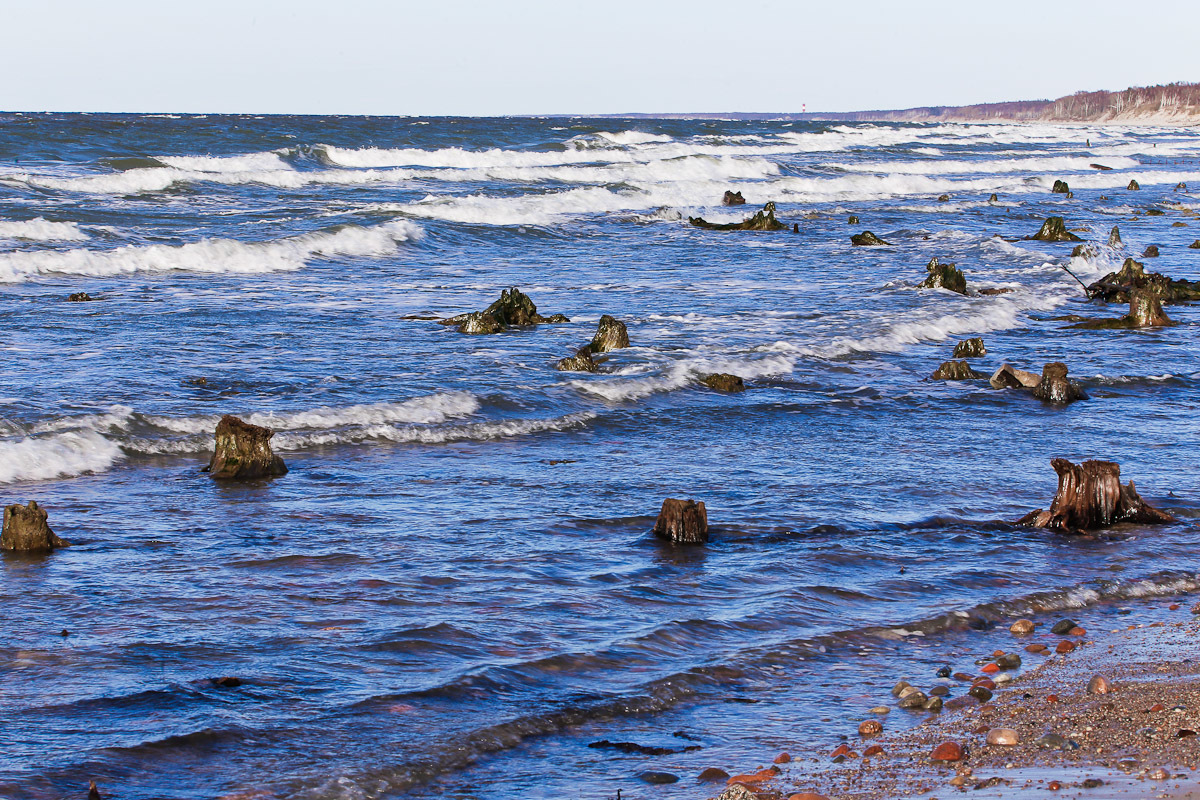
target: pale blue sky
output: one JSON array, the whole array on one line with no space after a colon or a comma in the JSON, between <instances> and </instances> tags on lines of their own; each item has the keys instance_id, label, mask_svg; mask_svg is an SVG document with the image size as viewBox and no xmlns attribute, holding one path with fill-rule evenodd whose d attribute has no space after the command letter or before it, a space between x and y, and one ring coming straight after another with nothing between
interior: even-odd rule
<instances>
[{"instance_id":1,"label":"pale blue sky","mask_svg":"<svg viewBox=\"0 0 1200 800\"><path fill-rule=\"evenodd\" d=\"M207 0L1 0L0 110L41 110L451 115L722 111L854 110L1056 97L1081 89L1115 89L1177 80L1200 81L1200 2L1167 0L1134 4L1109 0L846 2L734 2L655 0L396 2L377 0Z\"/></svg>"}]
</instances>

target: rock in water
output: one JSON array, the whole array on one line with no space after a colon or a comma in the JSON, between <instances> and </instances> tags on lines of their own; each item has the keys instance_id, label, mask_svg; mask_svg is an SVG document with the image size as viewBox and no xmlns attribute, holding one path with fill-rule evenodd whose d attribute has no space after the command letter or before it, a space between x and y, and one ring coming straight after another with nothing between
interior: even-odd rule
<instances>
[{"instance_id":1,"label":"rock in water","mask_svg":"<svg viewBox=\"0 0 1200 800\"><path fill-rule=\"evenodd\" d=\"M1127 190L1140 190L1140 186L1136 180L1131 180L1127 186Z\"/></svg>"},{"instance_id":2,"label":"rock in water","mask_svg":"<svg viewBox=\"0 0 1200 800\"><path fill-rule=\"evenodd\" d=\"M503 290L500 298L489 306L483 313L492 316L501 326L520 325L532 325L542 321L537 312L537 308L531 299L516 287Z\"/></svg>"},{"instance_id":3,"label":"rock in water","mask_svg":"<svg viewBox=\"0 0 1200 800\"><path fill-rule=\"evenodd\" d=\"M456 330L461 333L473 335L482 335L498 333L506 328L491 314L484 312L472 312L461 317L461 323Z\"/></svg>"},{"instance_id":4,"label":"rock in water","mask_svg":"<svg viewBox=\"0 0 1200 800\"><path fill-rule=\"evenodd\" d=\"M1033 390L1033 395L1039 399L1053 403L1066 404L1087 398L1078 385L1067 378L1068 370L1067 366L1060 362L1053 362L1044 366L1042 377L1038 385Z\"/></svg>"},{"instance_id":5,"label":"rock in water","mask_svg":"<svg viewBox=\"0 0 1200 800\"><path fill-rule=\"evenodd\" d=\"M1069 185L1064 180L1055 180L1052 190L1052 193L1068 194L1070 191Z\"/></svg>"},{"instance_id":6,"label":"rock in water","mask_svg":"<svg viewBox=\"0 0 1200 800\"><path fill-rule=\"evenodd\" d=\"M991 386L996 389L1011 388L1035 388L1040 384L1041 380L1037 375L1023 370L1018 370L1005 363L993 374L989 380Z\"/></svg>"},{"instance_id":7,"label":"rock in water","mask_svg":"<svg viewBox=\"0 0 1200 800\"><path fill-rule=\"evenodd\" d=\"M854 215L850 215L847 220L847 224L853 225L857 225L860 221L858 216Z\"/></svg>"},{"instance_id":8,"label":"rock in water","mask_svg":"<svg viewBox=\"0 0 1200 800\"><path fill-rule=\"evenodd\" d=\"M281 457L273 454L270 443L274 433L270 428L249 424L229 414L220 419L215 432L215 453L206 471L215 479L235 479L244 480L285 475L288 471Z\"/></svg>"},{"instance_id":9,"label":"rock in water","mask_svg":"<svg viewBox=\"0 0 1200 800\"><path fill-rule=\"evenodd\" d=\"M595 372L597 368L597 362L593 359L591 345L586 345L577 351L575 355L559 360L556 365L556 369L562 371L574 371Z\"/></svg>"},{"instance_id":10,"label":"rock in water","mask_svg":"<svg viewBox=\"0 0 1200 800\"><path fill-rule=\"evenodd\" d=\"M1064 218L1060 217L1050 217L1046 219L1041 228L1032 238L1036 240L1052 242L1075 241L1082 241L1082 239L1066 230Z\"/></svg>"},{"instance_id":11,"label":"rock in water","mask_svg":"<svg viewBox=\"0 0 1200 800\"><path fill-rule=\"evenodd\" d=\"M69 546L69 542L62 540L53 533L48 524L48 513L35 502L31 500L26 507L16 504L5 507L3 515L3 526L0 535L0 550L35 552L50 551L57 547Z\"/></svg>"},{"instance_id":12,"label":"rock in water","mask_svg":"<svg viewBox=\"0 0 1200 800\"><path fill-rule=\"evenodd\" d=\"M953 358L968 358L981 357L987 354L987 350L983 339L979 337L968 339L957 343L952 354Z\"/></svg>"},{"instance_id":13,"label":"rock in water","mask_svg":"<svg viewBox=\"0 0 1200 800\"><path fill-rule=\"evenodd\" d=\"M1123 247L1123 243L1118 226L1114 225L1109 235L1107 242L1107 246L1111 248L1118 249Z\"/></svg>"},{"instance_id":14,"label":"rock in water","mask_svg":"<svg viewBox=\"0 0 1200 800\"><path fill-rule=\"evenodd\" d=\"M944 194L937 197L938 202L947 202L950 200L950 196L948 194Z\"/></svg>"},{"instance_id":15,"label":"rock in water","mask_svg":"<svg viewBox=\"0 0 1200 800\"><path fill-rule=\"evenodd\" d=\"M1150 258L1159 257L1159 248L1155 245L1151 244L1146 247L1141 257Z\"/></svg>"},{"instance_id":16,"label":"rock in water","mask_svg":"<svg viewBox=\"0 0 1200 800\"><path fill-rule=\"evenodd\" d=\"M1159 273L1144 273L1144 264L1128 257L1118 272L1109 273L1086 288L1089 298L1100 298L1108 302L1129 302L1131 289L1136 288L1143 288L1157 295L1162 302L1182 302L1200 299L1200 281L1177 280Z\"/></svg>"},{"instance_id":17,"label":"rock in water","mask_svg":"<svg viewBox=\"0 0 1200 800\"><path fill-rule=\"evenodd\" d=\"M1193 243L1189 245L1189 249L1200 249L1200 239L1196 239Z\"/></svg>"},{"instance_id":18,"label":"rock in water","mask_svg":"<svg viewBox=\"0 0 1200 800\"><path fill-rule=\"evenodd\" d=\"M713 373L705 376L701 378L701 383L714 390L729 393L733 393L740 392L745 390L744 382L742 378L735 375L724 373Z\"/></svg>"},{"instance_id":19,"label":"rock in water","mask_svg":"<svg viewBox=\"0 0 1200 800\"><path fill-rule=\"evenodd\" d=\"M676 543L691 544L701 544L708 542L708 525L705 504L691 499L685 500L668 498L664 501L653 530L654 535Z\"/></svg>"},{"instance_id":20,"label":"rock in water","mask_svg":"<svg viewBox=\"0 0 1200 800\"><path fill-rule=\"evenodd\" d=\"M1072 258L1078 257L1087 260L1095 260L1100 254L1096 246L1090 243L1077 244L1073 249L1071 253Z\"/></svg>"},{"instance_id":21,"label":"rock in water","mask_svg":"<svg viewBox=\"0 0 1200 800\"><path fill-rule=\"evenodd\" d=\"M1050 463L1058 474L1058 490L1048 511L1036 510L1022 518L1016 524L1067 531L1083 531L1109 527L1119 522L1130 522L1144 524L1162 524L1176 521L1173 517L1149 506L1138 495L1132 481L1126 487L1120 483L1120 467L1115 462L1090 460L1077 465L1065 459L1055 458Z\"/></svg>"},{"instance_id":22,"label":"rock in water","mask_svg":"<svg viewBox=\"0 0 1200 800\"><path fill-rule=\"evenodd\" d=\"M974 371L966 361L946 361L930 376L930 380L957 381L988 378L986 374Z\"/></svg>"},{"instance_id":23,"label":"rock in water","mask_svg":"<svg viewBox=\"0 0 1200 800\"><path fill-rule=\"evenodd\" d=\"M993 204L999 202L998 194L993 193L988 197L988 202Z\"/></svg>"},{"instance_id":24,"label":"rock in water","mask_svg":"<svg viewBox=\"0 0 1200 800\"><path fill-rule=\"evenodd\" d=\"M689 222L693 225L704 229L726 231L732 230L773 231L786 230L788 226L777 221L775 215L776 207L774 202L767 202L762 210L738 223L712 223L698 217L689 217Z\"/></svg>"},{"instance_id":25,"label":"rock in water","mask_svg":"<svg viewBox=\"0 0 1200 800\"><path fill-rule=\"evenodd\" d=\"M722 204L728 206L744 205L746 202L740 191L736 192L726 190L723 197Z\"/></svg>"},{"instance_id":26,"label":"rock in water","mask_svg":"<svg viewBox=\"0 0 1200 800\"><path fill-rule=\"evenodd\" d=\"M891 244L875 236L871 231L865 231L861 233L851 236L852 245L857 246L879 246Z\"/></svg>"},{"instance_id":27,"label":"rock in water","mask_svg":"<svg viewBox=\"0 0 1200 800\"><path fill-rule=\"evenodd\" d=\"M77 292L69 295L68 300L70 302L90 302L95 300L87 292Z\"/></svg>"},{"instance_id":28,"label":"rock in water","mask_svg":"<svg viewBox=\"0 0 1200 800\"><path fill-rule=\"evenodd\" d=\"M928 274L925 280L920 284L920 288L943 288L961 294L966 294L966 282L963 274L953 263L941 264L935 256L928 264L926 269Z\"/></svg>"},{"instance_id":29,"label":"rock in water","mask_svg":"<svg viewBox=\"0 0 1200 800\"><path fill-rule=\"evenodd\" d=\"M599 353L629 347L629 339L626 325L610 315L603 315L599 322L597 331L589 346L593 353Z\"/></svg>"}]
</instances>

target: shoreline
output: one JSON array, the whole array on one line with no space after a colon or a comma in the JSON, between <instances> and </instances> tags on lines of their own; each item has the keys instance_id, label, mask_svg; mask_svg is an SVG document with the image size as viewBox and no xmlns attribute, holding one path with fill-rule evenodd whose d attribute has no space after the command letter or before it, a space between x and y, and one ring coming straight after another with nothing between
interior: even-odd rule
<instances>
[{"instance_id":1,"label":"shoreline","mask_svg":"<svg viewBox=\"0 0 1200 800\"><path fill-rule=\"evenodd\" d=\"M879 800L903 796L942 798L968 790L978 798L1200 798L1200 619L1189 614L1189 605L1171 604L1156 622L1116 630L1054 635L1047 630L1013 638L1007 653L1023 656L1025 670L1008 682L987 663L978 674L991 673L999 687L989 702L975 704L962 693L972 683L953 679L914 681L924 689L944 685L957 700L947 700L947 709L906 730L887 733L887 714L872 717L883 725L883 734L866 737L851 729L844 745L828 755L733 777L717 796L722 800ZM1057 641L1074 643L1072 652L1038 655L1025 648ZM961 759L934 762L932 755L956 756L952 742L961 749ZM894 705L895 697L880 698L881 705Z\"/></svg>"}]
</instances>

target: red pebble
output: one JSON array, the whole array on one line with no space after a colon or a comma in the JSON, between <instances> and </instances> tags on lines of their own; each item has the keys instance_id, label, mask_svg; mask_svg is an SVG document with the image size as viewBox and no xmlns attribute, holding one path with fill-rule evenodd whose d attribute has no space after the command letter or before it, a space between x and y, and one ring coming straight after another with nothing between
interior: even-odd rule
<instances>
[{"instance_id":1,"label":"red pebble","mask_svg":"<svg viewBox=\"0 0 1200 800\"><path fill-rule=\"evenodd\" d=\"M1043 644L1030 644L1024 648L1026 652L1035 653L1039 653L1044 652L1048 650L1047 646Z\"/></svg>"},{"instance_id":2,"label":"red pebble","mask_svg":"<svg viewBox=\"0 0 1200 800\"><path fill-rule=\"evenodd\" d=\"M1171 604L1168 608L1173 611L1178 610L1181 606L1178 604Z\"/></svg>"},{"instance_id":3,"label":"red pebble","mask_svg":"<svg viewBox=\"0 0 1200 800\"><path fill-rule=\"evenodd\" d=\"M1152 712L1160 712L1165 710L1165 706L1160 703L1156 703L1147 711Z\"/></svg>"},{"instance_id":4,"label":"red pebble","mask_svg":"<svg viewBox=\"0 0 1200 800\"><path fill-rule=\"evenodd\" d=\"M1072 652L1078 646L1073 642L1068 640L1064 640L1059 642L1056 648L1056 652L1060 654Z\"/></svg>"},{"instance_id":5,"label":"red pebble","mask_svg":"<svg viewBox=\"0 0 1200 800\"><path fill-rule=\"evenodd\" d=\"M743 774L730 777L727 782L727 786L735 783L750 784L756 784L771 780L778 774L777 770L769 768L753 773Z\"/></svg>"},{"instance_id":6,"label":"red pebble","mask_svg":"<svg viewBox=\"0 0 1200 800\"><path fill-rule=\"evenodd\" d=\"M996 673L1000 671L1000 669L998 665L994 663L990 663L984 666L983 666L981 671L985 673L992 674Z\"/></svg>"},{"instance_id":7,"label":"red pebble","mask_svg":"<svg viewBox=\"0 0 1200 800\"><path fill-rule=\"evenodd\" d=\"M966 673L958 672L953 674L953 678L960 681L964 681L969 682L975 679L972 675Z\"/></svg>"},{"instance_id":8,"label":"red pebble","mask_svg":"<svg viewBox=\"0 0 1200 800\"><path fill-rule=\"evenodd\" d=\"M1086 635L1086 629L1080 627L1076 627L1071 629L1068 633L1068 635L1080 637Z\"/></svg>"},{"instance_id":9,"label":"red pebble","mask_svg":"<svg viewBox=\"0 0 1200 800\"><path fill-rule=\"evenodd\" d=\"M839 756L846 756L850 751L850 747L846 744L842 744L837 747L832 753L830 757L832 758L836 758Z\"/></svg>"},{"instance_id":10,"label":"red pebble","mask_svg":"<svg viewBox=\"0 0 1200 800\"><path fill-rule=\"evenodd\" d=\"M960 761L963 756L962 747L957 742L951 741L946 741L935 747L931 754L932 761L943 761L947 762Z\"/></svg>"},{"instance_id":11,"label":"red pebble","mask_svg":"<svg viewBox=\"0 0 1200 800\"><path fill-rule=\"evenodd\" d=\"M980 678L973 683L973 686L980 686L992 690L996 689L996 684L991 679L987 678Z\"/></svg>"},{"instance_id":12,"label":"red pebble","mask_svg":"<svg viewBox=\"0 0 1200 800\"><path fill-rule=\"evenodd\" d=\"M1045 697L1047 702L1054 703L1060 702L1056 694L1050 694Z\"/></svg>"},{"instance_id":13,"label":"red pebble","mask_svg":"<svg viewBox=\"0 0 1200 800\"><path fill-rule=\"evenodd\" d=\"M785 764L791 762L791 756L785 752L778 755L773 761L776 764Z\"/></svg>"},{"instance_id":14,"label":"red pebble","mask_svg":"<svg viewBox=\"0 0 1200 800\"><path fill-rule=\"evenodd\" d=\"M1048 789L1052 791L1057 791L1061 789L1061 785L1059 781L1053 779L1048 785Z\"/></svg>"},{"instance_id":15,"label":"red pebble","mask_svg":"<svg viewBox=\"0 0 1200 800\"><path fill-rule=\"evenodd\" d=\"M881 746L876 744L868 747L863 753L864 757L870 757L883 754L884 750Z\"/></svg>"}]
</instances>

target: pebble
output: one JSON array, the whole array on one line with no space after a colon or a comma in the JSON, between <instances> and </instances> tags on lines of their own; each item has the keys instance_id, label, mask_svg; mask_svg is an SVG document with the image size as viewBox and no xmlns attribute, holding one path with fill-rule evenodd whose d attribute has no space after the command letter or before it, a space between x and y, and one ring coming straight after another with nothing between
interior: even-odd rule
<instances>
[{"instance_id":1,"label":"pebble","mask_svg":"<svg viewBox=\"0 0 1200 800\"><path fill-rule=\"evenodd\" d=\"M979 705L980 700L972 696L968 695L955 698L945 701L944 706L945 710L954 710L963 708L974 707Z\"/></svg>"},{"instance_id":2,"label":"pebble","mask_svg":"<svg viewBox=\"0 0 1200 800\"><path fill-rule=\"evenodd\" d=\"M1009 653L1002 656L997 659L996 663L1001 669L1008 670L1015 669L1021 666L1022 662L1019 655Z\"/></svg>"},{"instance_id":3,"label":"pebble","mask_svg":"<svg viewBox=\"0 0 1200 800\"><path fill-rule=\"evenodd\" d=\"M1077 623L1073 620L1069 619L1063 619L1053 625L1051 629L1052 633L1061 635L1069 633L1073 629L1077 627Z\"/></svg>"},{"instance_id":4,"label":"pebble","mask_svg":"<svg viewBox=\"0 0 1200 800\"><path fill-rule=\"evenodd\" d=\"M650 784L661 785L672 784L678 782L679 778L677 775L671 773L654 771L646 771L641 773L638 777L643 781Z\"/></svg>"},{"instance_id":5,"label":"pebble","mask_svg":"<svg viewBox=\"0 0 1200 800\"><path fill-rule=\"evenodd\" d=\"M957 680L969 682L974 680L975 676L966 673L958 672L959 673L954 673L952 677Z\"/></svg>"},{"instance_id":6,"label":"pebble","mask_svg":"<svg viewBox=\"0 0 1200 800\"><path fill-rule=\"evenodd\" d=\"M1066 738L1058 734L1053 733L1049 733L1042 736L1035 741L1035 745L1040 749L1045 750L1065 750L1070 749Z\"/></svg>"},{"instance_id":7,"label":"pebble","mask_svg":"<svg viewBox=\"0 0 1200 800\"><path fill-rule=\"evenodd\" d=\"M943 708L943 699L937 695L927 700L923 707L926 710L935 713L940 713Z\"/></svg>"},{"instance_id":8,"label":"pebble","mask_svg":"<svg viewBox=\"0 0 1200 800\"><path fill-rule=\"evenodd\" d=\"M1079 637L1085 636L1087 632L1086 629L1077 626L1071 629L1068 633L1068 635Z\"/></svg>"},{"instance_id":9,"label":"pebble","mask_svg":"<svg viewBox=\"0 0 1200 800\"><path fill-rule=\"evenodd\" d=\"M783 752L778 755L773 761L773 763L778 764L784 764L788 763L792 760L789 753Z\"/></svg>"},{"instance_id":10,"label":"pebble","mask_svg":"<svg viewBox=\"0 0 1200 800\"><path fill-rule=\"evenodd\" d=\"M908 688L912 685L905 681L901 680L896 684L892 690L892 695L899 697L904 689Z\"/></svg>"},{"instance_id":11,"label":"pebble","mask_svg":"<svg viewBox=\"0 0 1200 800\"><path fill-rule=\"evenodd\" d=\"M1160 781L1170 779L1170 773L1164 768L1160 767L1151 771L1148 775L1149 779Z\"/></svg>"},{"instance_id":12,"label":"pebble","mask_svg":"<svg viewBox=\"0 0 1200 800\"><path fill-rule=\"evenodd\" d=\"M1019 743L1019 737L1017 731L1013 729L1003 728L994 728L989 730L986 737L986 741L988 745L999 746L1013 746Z\"/></svg>"},{"instance_id":13,"label":"pebble","mask_svg":"<svg viewBox=\"0 0 1200 800\"><path fill-rule=\"evenodd\" d=\"M1035 653L1040 653L1044 652L1049 649L1046 645L1038 643L1039 644L1031 644L1025 647L1026 652Z\"/></svg>"},{"instance_id":14,"label":"pebble","mask_svg":"<svg viewBox=\"0 0 1200 800\"><path fill-rule=\"evenodd\" d=\"M1086 789L1097 788L1104 785L1104 782L1098 778L1087 778L1082 783L1082 787Z\"/></svg>"},{"instance_id":15,"label":"pebble","mask_svg":"<svg viewBox=\"0 0 1200 800\"><path fill-rule=\"evenodd\" d=\"M808 792L804 792L802 793L794 794L789 796L787 800L830 800L826 795Z\"/></svg>"},{"instance_id":16,"label":"pebble","mask_svg":"<svg viewBox=\"0 0 1200 800\"><path fill-rule=\"evenodd\" d=\"M874 715L885 715L890 713L890 708L886 706L878 706L871 709L868 712Z\"/></svg>"},{"instance_id":17,"label":"pebble","mask_svg":"<svg viewBox=\"0 0 1200 800\"><path fill-rule=\"evenodd\" d=\"M945 686L935 686L930 689L929 694L933 696L941 696L943 697L949 694L949 688Z\"/></svg>"},{"instance_id":18,"label":"pebble","mask_svg":"<svg viewBox=\"0 0 1200 800\"><path fill-rule=\"evenodd\" d=\"M987 678L981 678L975 681L973 685L977 686L981 686L990 690L995 689L996 685L993 679Z\"/></svg>"},{"instance_id":19,"label":"pebble","mask_svg":"<svg viewBox=\"0 0 1200 800\"><path fill-rule=\"evenodd\" d=\"M704 770L699 774L698 779L706 782L719 781L723 781L729 778L729 773L721 768L711 767Z\"/></svg>"},{"instance_id":20,"label":"pebble","mask_svg":"<svg viewBox=\"0 0 1200 800\"><path fill-rule=\"evenodd\" d=\"M1191 611L1192 614L1200 614L1200 603L1196 603L1196 604L1192 606Z\"/></svg>"},{"instance_id":21,"label":"pebble","mask_svg":"<svg viewBox=\"0 0 1200 800\"><path fill-rule=\"evenodd\" d=\"M1034 630L1035 626L1031 620L1025 619L1020 619L1013 623L1008 630L1015 635L1022 636L1031 634Z\"/></svg>"},{"instance_id":22,"label":"pebble","mask_svg":"<svg viewBox=\"0 0 1200 800\"><path fill-rule=\"evenodd\" d=\"M211 679L211 683L215 686L222 688L235 688L242 685L242 681L236 677L227 676Z\"/></svg>"},{"instance_id":23,"label":"pebble","mask_svg":"<svg viewBox=\"0 0 1200 800\"><path fill-rule=\"evenodd\" d=\"M1173 611L1177 610L1181 607L1180 605L1176 603L1177 604L1171 604L1168 608L1168 609Z\"/></svg>"},{"instance_id":24,"label":"pebble","mask_svg":"<svg viewBox=\"0 0 1200 800\"><path fill-rule=\"evenodd\" d=\"M899 692L898 697L901 699L903 699L909 695L919 691L917 688L910 685L905 687Z\"/></svg>"},{"instance_id":25,"label":"pebble","mask_svg":"<svg viewBox=\"0 0 1200 800\"><path fill-rule=\"evenodd\" d=\"M985 673L992 674L996 673L1000 671L1000 667L994 663L989 663L982 667L981 671Z\"/></svg>"},{"instance_id":26,"label":"pebble","mask_svg":"<svg viewBox=\"0 0 1200 800\"><path fill-rule=\"evenodd\" d=\"M750 773L731 776L727 781L727 784L741 783L746 784L755 784L765 782L771 780L779 774L778 768L766 768L754 773Z\"/></svg>"},{"instance_id":27,"label":"pebble","mask_svg":"<svg viewBox=\"0 0 1200 800\"><path fill-rule=\"evenodd\" d=\"M946 741L936 746L931 754L931 760L945 762L955 762L960 761L963 757L963 749L959 743L952 741Z\"/></svg>"},{"instance_id":28,"label":"pebble","mask_svg":"<svg viewBox=\"0 0 1200 800\"><path fill-rule=\"evenodd\" d=\"M858 727L858 732L860 736L865 737L875 736L883 732L883 724L877 720L869 719L860 723Z\"/></svg>"},{"instance_id":29,"label":"pebble","mask_svg":"<svg viewBox=\"0 0 1200 800\"><path fill-rule=\"evenodd\" d=\"M1051 703L1055 703L1059 702L1059 697L1055 694L1050 694L1045 697L1047 702Z\"/></svg>"},{"instance_id":30,"label":"pebble","mask_svg":"<svg viewBox=\"0 0 1200 800\"><path fill-rule=\"evenodd\" d=\"M865 749L863 754L864 758L881 755L885 752L880 745L874 744L876 745L871 745Z\"/></svg>"},{"instance_id":31,"label":"pebble","mask_svg":"<svg viewBox=\"0 0 1200 800\"><path fill-rule=\"evenodd\" d=\"M1148 712L1160 712L1165 710L1165 706L1161 703L1157 703L1148 709Z\"/></svg>"},{"instance_id":32,"label":"pebble","mask_svg":"<svg viewBox=\"0 0 1200 800\"><path fill-rule=\"evenodd\" d=\"M982 686L977 685L970 688L968 694L977 699L982 703L985 703L992 699L993 694L989 689Z\"/></svg>"},{"instance_id":33,"label":"pebble","mask_svg":"<svg viewBox=\"0 0 1200 800\"><path fill-rule=\"evenodd\" d=\"M1111 686L1107 679L1100 675L1095 675L1089 682L1087 688L1088 693L1100 695L1106 694L1111 691Z\"/></svg>"},{"instance_id":34,"label":"pebble","mask_svg":"<svg viewBox=\"0 0 1200 800\"><path fill-rule=\"evenodd\" d=\"M1001 673L994 676L994 681L996 685L1009 683L1014 680L1013 676L1009 673Z\"/></svg>"},{"instance_id":35,"label":"pebble","mask_svg":"<svg viewBox=\"0 0 1200 800\"><path fill-rule=\"evenodd\" d=\"M1052 780L1048 785L1048 789L1052 791L1057 791L1061 789L1061 783L1056 780Z\"/></svg>"},{"instance_id":36,"label":"pebble","mask_svg":"<svg viewBox=\"0 0 1200 800\"><path fill-rule=\"evenodd\" d=\"M901 698L898 704L901 709L909 709L920 708L924 706L928 699L924 693L919 691L914 691Z\"/></svg>"},{"instance_id":37,"label":"pebble","mask_svg":"<svg viewBox=\"0 0 1200 800\"><path fill-rule=\"evenodd\" d=\"M831 755L831 758L836 758L840 756L846 756L850 751L850 747L846 744L842 744L835 749Z\"/></svg>"},{"instance_id":38,"label":"pebble","mask_svg":"<svg viewBox=\"0 0 1200 800\"><path fill-rule=\"evenodd\" d=\"M1073 642L1068 640L1064 640L1059 642L1056 648L1056 652L1060 654L1068 653L1074 651L1077 645Z\"/></svg>"},{"instance_id":39,"label":"pebble","mask_svg":"<svg viewBox=\"0 0 1200 800\"><path fill-rule=\"evenodd\" d=\"M946 678L951 676L952 672L951 668L948 666L944 666L936 671L936 677L941 678Z\"/></svg>"}]
</instances>

